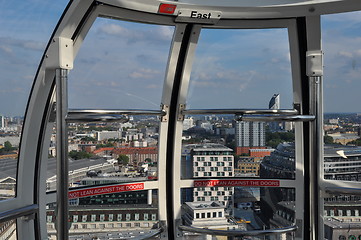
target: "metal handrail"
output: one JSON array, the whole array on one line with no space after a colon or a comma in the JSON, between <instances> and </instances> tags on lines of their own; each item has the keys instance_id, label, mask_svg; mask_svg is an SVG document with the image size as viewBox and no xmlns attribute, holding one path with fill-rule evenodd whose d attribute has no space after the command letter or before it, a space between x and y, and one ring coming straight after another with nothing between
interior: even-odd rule
<instances>
[{"instance_id":1,"label":"metal handrail","mask_svg":"<svg viewBox=\"0 0 361 240\"><path fill-rule=\"evenodd\" d=\"M328 194L337 194L356 195L360 196L361 194L361 189L354 188L338 187L326 187L325 190Z\"/></svg>"},{"instance_id":2,"label":"metal handrail","mask_svg":"<svg viewBox=\"0 0 361 240\"><path fill-rule=\"evenodd\" d=\"M194 115L201 114L199 115L208 114L232 114L236 115L251 114L277 114L292 115L296 115L300 112L296 109L185 109L181 111L182 114L187 115L196 114Z\"/></svg>"},{"instance_id":3,"label":"metal handrail","mask_svg":"<svg viewBox=\"0 0 361 240\"><path fill-rule=\"evenodd\" d=\"M315 120L315 116L311 115L253 115L251 116L238 116L236 120L237 121L264 121L262 122L269 121L278 121L297 122L306 122Z\"/></svg>"},{"instance_id":4,"label":"metal handrail","mask_svg":"<svg viewBox=\"0 0 361 240\"><path fill-rule=\"evenodd\" d=\"M124 123L129 121L129 118L125 115L105 114L68 114L66 118L66 121L69 123L84 122L119 122Z\"/></svg>"},{"instance_id":5,"label":"metal handrail","mask_svg":"<svg viewBox=\"0 0 361 240\"><path fill-rule=\"evenodd\" d=\"M162 110L156 110L128 109L69 109L67 113L71 115L80 114L90 114L101 115L106 114L125 115L148 115L165 116L166 112Z\"/></svg>"},{"instance_id":6,"label":"metal handrail","mask_svg":"<svg viewBox=\"0 0 361 240\"><path fill-rule=\"evenodd\" d=\"M34 205L31 205L3 212L0 213L0 222L5 222L11 220L16 219L20 217L27 216L38 212L39 206L36 204L32 204Z\"/></svg>"},{"instance_id":7,"label":"metal handrail","mask_svg":"<svg viewBox=\"0 0 361 240\"><path fill-rule=\"evenodd\" d=\"M142 235L139 236L135 238L132 239L137 240L144 240L149 239L158 235L162 233L164 229L163 228L160 228L156 229L151 229L155 231L153 233L153 231L149 233Z\"/></svg>"},{"instance_id":8,"label":"metal handrail","mask_svg":"<svg viewBox=\"0 0 361 240\"><path fill-rule=\"evenodd\" d=\"M67 122L100 122L120 122L124 123L129 121L128 115L147 115L164 116L167 112L160 110L132 110L126 109L128 110L105 109L69 109L66 119Z\"/></svg>"},{"instance_id":9,"label":"metal handrail","mask_svg":"<svg viewBox=\"0 0 361 240\"><path fill-rule=\"evenodd\" d=\"M234 237L255 236L263 235L278 234L287 233L296 231L298 227L295 225L282 228L273 229L261 230L253 230L249 231L239 230L221 230L202 228L191 227L191 226L180 225L179 228L180 230L194 233L198 233L208 235L229 236Z\"/></svg>"}]
</instances>

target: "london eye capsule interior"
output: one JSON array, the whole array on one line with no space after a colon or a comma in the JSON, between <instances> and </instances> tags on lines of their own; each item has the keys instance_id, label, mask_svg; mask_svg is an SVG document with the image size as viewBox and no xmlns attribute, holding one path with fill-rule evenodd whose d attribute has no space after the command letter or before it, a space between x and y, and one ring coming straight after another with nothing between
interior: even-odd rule
<instances>
[{"instance_id":1,"label":"london eye capsule interior","mask_svg":"<svg viewBox=\"0 0 361 240\"><path fill-rule=\"evenodd\" d=\"M361 239L361 94L361 2L357 0L231 0L218 1L182 0L177 1L145 0L66 0L55 1L25 0L3 2L0 11L0 82L0 239L34 240L39 239L272 239L351 240Z\"/></svg>"}]
</instances>

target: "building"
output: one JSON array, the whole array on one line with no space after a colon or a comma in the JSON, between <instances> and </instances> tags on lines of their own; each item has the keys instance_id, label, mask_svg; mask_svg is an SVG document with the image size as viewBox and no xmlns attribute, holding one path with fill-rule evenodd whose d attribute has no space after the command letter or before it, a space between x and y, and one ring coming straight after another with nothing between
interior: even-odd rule
<instances>
[{"instance_id":1,"label":"building","mask_svg":"<svg viewBox=\"0 0 361 240\"><path fill-rule=\"evenodd\" d=\"M248 157L241 157L238 161L237 166L237 170L236 176L253 177L257 176L258 177L259 177L260 163L261 162L255 159L256 158Z\"/></svg>"},{"instance_id":2,"label":"building","mask_svg":"<svg viewBox=\"0 0 361 240\"><path fill-rule=\"evenodd\" d=\"M336 147L334 146L326 145L325 148L324 171L324 175L325 179L336 180L350 181L354 181L361 182L361 147L356 147L340 146Z\"/></svg>"},{"instance_id":3,"label":"building","mask_svg":"<svg viewBox=\"0 0 361 240\"><path fill-rule=\"evenodd\" d=\"M231 228L232 229L236 227L235 225L230 225L227 220L225 216L224 206L220 202L214 201L205 201L201 203L197 202L187 202L182 206L183 214L183 219L186 225L190 225L194 227L202 227L206 226L211 229L227 229Z\"/></svg>"},{"instance_id":4,"label":"building","mask_svg":"<svg viewBox=\"0 0 361 240\"><path fill-rule=\"evenodd\" d=\"M127 232L132 231L144 231L149 230L158 223L158 210L155 206L141 205L136 205L136 207L129 205L121 206L102 206L98 208L92 207L90 210L88 206L70 206L69 213L70 230L72 234L93 233L98 233L106 231L108 232L118 232L123 231ZM56 219L55 209L53 207L47 211L47 226L50 239L55 239L56 229L55 223Z\"/></svg>"},{"instance_id":5,"label":"building","mask_svg":"<svg viewBox=\"0 0 361 240\"><path fill-rule=\"evenodd\" d=\"M265 147L265 122L250 122L238 121L240 122L236 122L236 132L235 136L236 140L236 144L237 148L236 153L237 155L246 154L248 153L249 149L256 148Z\"/></svg>"},{"instance_id":6,"label":"building","mask_svg":"<svg viewBox=\"0 0 361 240\"><path fill-rule=\"evenodd\" d=\"M265 157L261 163L260 172L260 178L276 178L295 179L295 150L294 143L284 143L278 145L276 149L271 154L269 157Z\"/></svg>"},{"instance_id":7,"label":"building","mask_svg":"<svg viewBox=\"0 0 361 240\"><path fill-rule=\"evenodd\" d=\"M269 103L269 109L280 109L280 94L274 94L271 99Z\"/></svg>"},{"instance_id":8,"label":"building","mask_svg":"<svg viewBox=\"0 0 361 240\"><path fill-rule=\"evenodd\" d=\"M361 228L361 224L359 221L358 223L354 222L344 222L338 221L332 220L334 221L327 221L326 219L325 224L325 239L332 240L346 240L350 239L355 240L361 239L361 234L360 230Z\"/></svg>"},{"instance_id":9,"label":"building","mask_svg":"<svg viewBox=\"0 0 361 240\"><path fill-rule=\"evenodd\" d=\"M100 141L101 141L112 138L115 139L121 139L122 137L122 133L119 131L100 131L98 132L97 133L97 140Z\"/></svg>"},{"instance_id":10,"label":"building","mask_svg":"<svg viewBox=\"0 0 361 240\"><path fill-rule=\"evenodd\" d=\"M361 204L360 206L361 197L356 195L345 195L340 194L328 196L324 198L324 215L327 220L325 224L325 236L329 239L358 239L353 237L356 233L360 233L361 229ZM324 150L324 178L331 180L352 181L361 182L361 147L352 146L330 145L325 145ZM284 143L278 145L277 149L261 163L260 178L294 178L295 170L295 156L294 143ZM281 192L276 193L275 191L281 191L268 189L262 193L270 196L274 195L281 196L284 202L292 202L294 193L285 189ZM276 210L269 207L273 204L272 198L267 198L268 203L263 203L263 208L268 208L276 215ZM348 228L347 232L344 228ZM265 193L267 190L269 194Z\"/></svg>"},{"instance_id":11,"label":"building","mask_svg":"<svg viewBox=\"0 0 361 240\"><path fill-rule=\"evenodd\" d=\"M193 117L187 117L189 118L185 118L183 122L183 130L188 130L188 129L193 127L195 126Z\"/></svg>"},{"instance_id":12,"label":"building","mask_svg":"<svg viewBox=\"0 0 361 240\"><path fill-rule=\"evenodd\" d=\"M209 178L224 177L230 177L234 176L234 157L232 154L233 150L229 148L219 144L207 143L209 144L191 144L183 146L183 159L186 165L187 176L194 178L201 178L205 177ZM193 202L215 201L219 201L226 207L232 205L233 187L200 187L194 188L193 195Z\"/></svg>"}]
</instances>

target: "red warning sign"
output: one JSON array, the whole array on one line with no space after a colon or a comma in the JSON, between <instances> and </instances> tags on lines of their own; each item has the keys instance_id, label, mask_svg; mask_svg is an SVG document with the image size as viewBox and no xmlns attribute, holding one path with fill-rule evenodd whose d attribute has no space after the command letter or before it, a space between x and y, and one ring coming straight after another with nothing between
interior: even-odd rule
<instances>
[{"instance_id":1,"label":"red warning sign","mask_svg":"<svg viewBox=\"0 0 361 240\"><path fill-rule=\"evenodd\" d=\"M279 187L280 185L280 181L278 180L198 180L194 181L194 187L212 187L219 186L230 187L234 186L247 187Z\"/></svg>"},{"instance_id":2,"label":"red warning sign","mask_svg":"<svg viewBox=\"0 0 361 240\"><path fill-rule=\"evenodd\" d=\"M158 13L159 11L159 13L168 14L172 14L174 13L177 6L172 4L163 4L163 3L159 5Z\"/></svg>"},{"instance_id":3,"label":"red warning sign","mask_svg":"<svg viewBox=\"0 0 361 240\"><path fill-rule=\"evenodd\" d=\"M78 198L90 196L105 194L121 192L130 191L143 190L144 188L144 183L133 183L135 184L130 184L116 185L110 186L98 187L83 189L79 190L69 191L68 196L69 199L73 199Z\"/></svg>"}]
</instances>

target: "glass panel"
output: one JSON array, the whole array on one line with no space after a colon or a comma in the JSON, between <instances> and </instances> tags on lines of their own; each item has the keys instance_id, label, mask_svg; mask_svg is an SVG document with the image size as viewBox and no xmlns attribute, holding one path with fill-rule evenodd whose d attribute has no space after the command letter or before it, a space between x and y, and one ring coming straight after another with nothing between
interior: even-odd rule
<instances>
[{"instance_id":1,"label":"glass panel","mask_svg":"<svg viewBox=\"0 0 361 240\"><path fill-rule=\"evenodd\" d=\"M358 103L361 99L359 92L361 86L360 75L361 72L360 63L361 58L359 41L360 37L360 20L361 12L346 13L322 16L322 28L323 46L325 54L324 61L325 65L324 74L324 105L325 111L324 120L325 142L324 163L324 178L328 180L338 180L341 187L341 181L354 182L361 182L361 154L360 127L361 119L360 115L361 109ZM360 196L342 194L330 195L324 198L325 239L361 239L360 230L360 224L361 220L360 213L361 207L360 200Z\"/></svg>"},{"instance_id":2,"label":"glass panel","mask_svg":"<svg viewBox=\"0 0 361 240\"><path fill-rule=\"evenodd\" d=\"M78 108L136 109L159 109L162 95L162 89L169 51L173 33L175 27L161 26L157 26L145 24L127 22L98 18L90 30L77 56L74 64L74 68L69 75L69 108Z\"/></svg>"},{"instance_id":3,"label":"glass panel","mask_svg":"<svg viewBox=\"0 0 361 240\"><path fill-rule=\"evenodd\" d=\"M292 108L293 96L291 70L289 52L288 34L287 29L244 29L240 30L222 29L202 29L195 56L194 64L191 75L189 94L187 101L187 108L191 109L206 108L268 108L269 99L276 93L281 100L279 108Z\"/></svg>"},{"instance_id":4,"label":"glass panel","mask_svg":"<svg viewBox=\"0 0 361 240\"><path fill-rule=\"evenodd\" d=\"M183 125L182 169L182 178L204 178L231 177L262 178L295 179L295 147L294 124L289 122L246 122L234 121L234 115L208 115L204 116L195 115L191 116L186 116Z\"/></svg>"},{"instance_id":5,"label":"glass panel","mask_svg":"<svg viewBox=\"0 0 361 240\"><path fill-rule=\"evenodd\" d=\"M9 221L8 221L0 223L0 239L8 239L15 240L17 239L16 226L16 220L11 220Z\"/></svg>"},{"instance_id":6,"label":"glass panel","mask_svg":"<svg viewBox=\"0 0 361 240\"><path fill-rule=\"evenodd\" d=\"M295 199L295 188L248 187L216 186L214 187L202 187L182 189L182 218L185 225L201 228L220 229L224 230L226 229L249 230L260 230L286 227L294 225L296 204ZM293 239L293 233L288 234L281 234L284 236L271 237L266 239ZM187 233L185 239L199 239L199 234ZM264 239L263 236L255 237L248 239Z\"/></svg>"},{"instance_id":7,"label":"glass panel","mask_svg":"<svg viewBox=\"0 0 361 240\"><path fill-rule=\"evenodd\" d=\"M120 191L107 194L95 195L85 197L75 198L70 197L69 217L70 239L86 239L90 236L94 238L107 239L115 238L116 239L127 239L153 232L152 228L156 228L158 223L158 195L157 190L144 190L140 191ZM55 210L56 208L55 203L49 203L47 209L47 222L48 234L51 238L56 236L55 222L56 220Z\"/></svg>"},{"instance_id":8,"label":"glass panel","mask_svg":"<svg viewBox=\"0 0 361 240\"><path fill-rule=\"evenodd\" d=\"M23 0L19 2L10 1L2 4L0 11L0 21L1 25L0 32L0 82L1 86L0 93L0 160L1 164L0 173L0 200L14 197L15 193L17 168L17 162L24 115L32 83L36 73L37 68L50 36L58 20L68 1L63 0L54 2L48 2Z\"/></svg>"}]
</instances>

